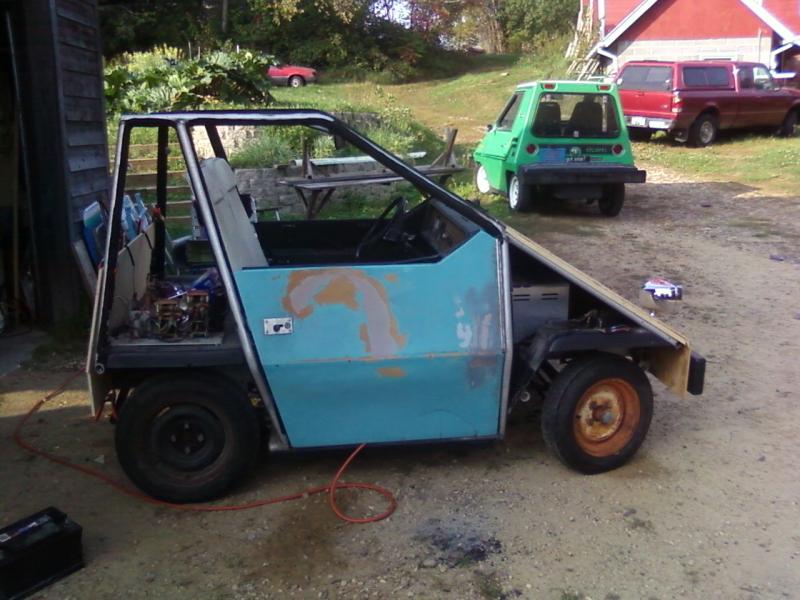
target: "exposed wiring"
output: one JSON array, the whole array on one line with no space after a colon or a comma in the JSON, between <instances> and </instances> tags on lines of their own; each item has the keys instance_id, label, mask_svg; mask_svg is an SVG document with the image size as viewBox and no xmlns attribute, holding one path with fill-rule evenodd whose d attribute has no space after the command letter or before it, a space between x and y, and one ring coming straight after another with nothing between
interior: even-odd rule
<instances>
[{"instance_id":1,"label":"exposed wiring","mask_svg":"<svg viewBox=\"0 0 800 600\"><path fill-rule=\"evenodd\" d=\"M46 402L62 394L70 383L79 377L84 371L80 370L70 375L56 388L35 403L31 408L18 422L13 433L13 440L24 450L58 464L102 481L122 493L149 504L190 512L222 512L243 510L306 498L312 495L327 493L331 509L338 518L349 523L362 524L376 522L387 518L396 511L397 501L390 491L376 484L357 482L341 482L340 479L351 463L367 444L360 444L342 464L329 484L313 487L300 492L278 497L261 499L236 505L181 504L168 502L156 499L120 482L99 470L72 462L67 459L33 446L22 435L26 423ZM375 492L383 496L388 501L388 508L382 513L367 517L352 517L345 514L338 506L336 500L336 492L343 489L363 489ZM102 409L94 419L98 421L102 413Z\"/></svg>"}]
</instances>

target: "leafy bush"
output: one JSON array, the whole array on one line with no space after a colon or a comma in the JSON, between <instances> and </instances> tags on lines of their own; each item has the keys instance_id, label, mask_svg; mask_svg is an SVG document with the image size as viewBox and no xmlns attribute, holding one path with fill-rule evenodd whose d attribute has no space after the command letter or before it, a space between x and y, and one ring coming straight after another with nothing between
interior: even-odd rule
<instances>
[{"instance_id":1,"label":"leafy bush","mask_svg":"<svg viewBox=\"0 0 800 600\"><path fill-rule=\"evenodd\" d=\"M264 127L259 129L257 137L251 142L231 155L230 161L233 166L239 168L264 168L276 165L287 164L289 160L302 158L304 144L310 144L312 156L318 158L347 156L361 153L358 149L348 144L343 148L335 148L332 137L320 133L304 127ZM384 108L377 113L377 119L375 123L363 127L355 126L360 132L377 144L394 153L400 155L415 151L426 150L428 161L441 150L442 142L433 132L413 119L410 109L399 105L394 97L378 88L378 93L385 101Z\"/></svg>"},{"instance_id":2,"label":"leafy bush","mask_svg":"<svg viewBox=\"0 0 800 600\"><path fill-rule=\"evenodd\" d=\"M180 49L161 46L146 52L125 53L105 67L105 93L108 111L113 114L128 112L146 112L188 109L217 104L251 103L265 105L271 102L272 98L268 91L268 67L273 62L271 57L247 50L235 52L228 48L212 51L193 58L186 58Z\"/></svg>"}]
</instances>

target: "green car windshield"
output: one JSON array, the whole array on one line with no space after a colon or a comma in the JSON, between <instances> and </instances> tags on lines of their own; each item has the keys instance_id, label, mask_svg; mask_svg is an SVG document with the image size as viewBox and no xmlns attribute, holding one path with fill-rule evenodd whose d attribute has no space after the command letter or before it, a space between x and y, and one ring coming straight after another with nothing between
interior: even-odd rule
<instances>
[{"instance_id":1,"label":"green car windshield","mask_svg":"<svg viewBox=\"0 0 800 600\"><path fill-rule=\"evenodd\" d=\"M535 136L542 138L615 138L621 135L616 105L612 96L608 94L590 94L553 92L541 94L532 129Z\"/></svg>"}]
</instances>

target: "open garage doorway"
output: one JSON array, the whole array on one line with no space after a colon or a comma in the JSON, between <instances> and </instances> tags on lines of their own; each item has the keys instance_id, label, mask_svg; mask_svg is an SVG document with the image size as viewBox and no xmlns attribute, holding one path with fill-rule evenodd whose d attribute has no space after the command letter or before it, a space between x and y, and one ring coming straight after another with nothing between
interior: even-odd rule
<instances>
[{"instance_id":1,"label":"open garage doorway","mask_svg":"<svg viewBox=\"0 0 800 600\"><path fill-rule=\"evenodd\" d=\"M14 17L12 11L0 5L0 334L8 335L28 325L35 319L36 313L33 244L29 189L25 156L25 137L20 109L21 101L17 64L18 58L14 50Z\"/></svg>"}]
</instances>

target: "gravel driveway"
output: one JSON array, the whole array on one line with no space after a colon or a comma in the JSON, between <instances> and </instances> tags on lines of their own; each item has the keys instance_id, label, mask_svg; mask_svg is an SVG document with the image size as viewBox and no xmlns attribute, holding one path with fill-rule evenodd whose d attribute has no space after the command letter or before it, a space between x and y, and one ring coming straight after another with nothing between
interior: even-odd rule
<instances>
[{"instance_id":1,"label":"gravel driveway","mask_svg":"<svg viewBox=\"0 0 800 600\"><path fill-rule=\"evenodd\" d=\"M377 482L395 491L400 507L387 522L363 526L346 525L334 519L323 496L246 512L189 514L148 505L92 480L21 452L8 439L19 415L66 375L57 371L17 371L0 380L0 522L4 523L53 504L83 525L87 567L41 593L40 598L421 598L664 599L679 598L773 599L800 597L800 480L798 476L800 353L800 199L768 197L741 185L687 181L656 170L646 185L632 191L618 219L599 218L594 207L512 218L511 223L632 300L645 278L657 274L686 284L686 299L681 310L667 319L690 337L709 361L704 396L677 399L656 383L656 413L645 444L630 465L605 475L583 476L570 472L545 451L534 409L513 415L508 440L491 445L366 449L345 478ZM43 410L28 431L35 443L123 479L113 452L113 427L88 421L84 385L81 380ZM266 458L252 478L228 501L237 502L289 493L329 480L345 454L328 453ZM342 492L343 505L355 513L381 508L380 498Z\"/></svg>"}]
</instances>

